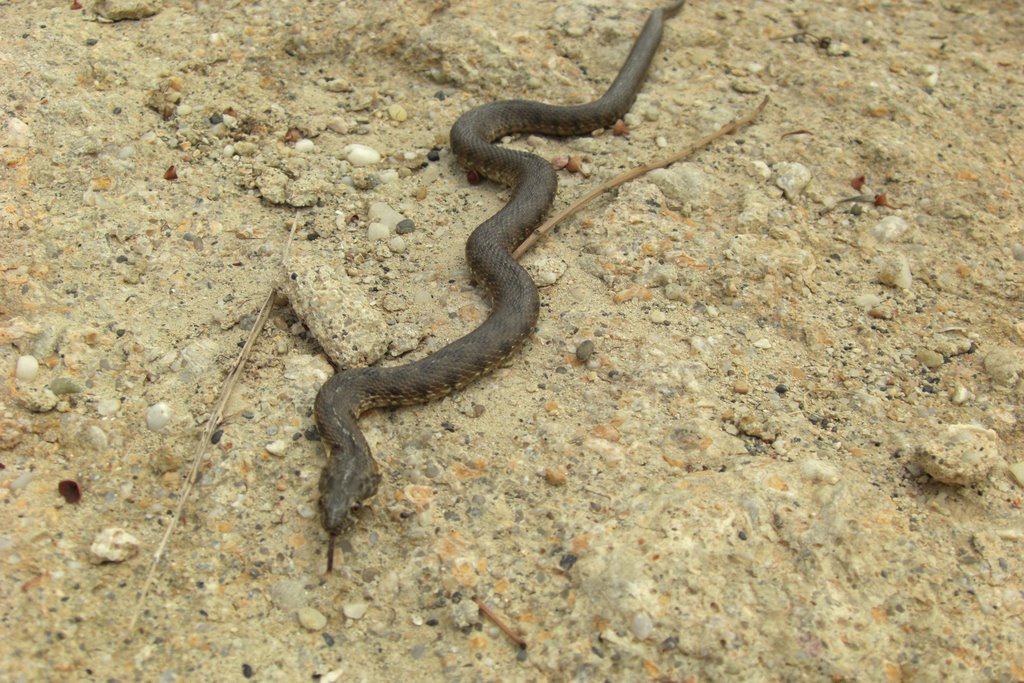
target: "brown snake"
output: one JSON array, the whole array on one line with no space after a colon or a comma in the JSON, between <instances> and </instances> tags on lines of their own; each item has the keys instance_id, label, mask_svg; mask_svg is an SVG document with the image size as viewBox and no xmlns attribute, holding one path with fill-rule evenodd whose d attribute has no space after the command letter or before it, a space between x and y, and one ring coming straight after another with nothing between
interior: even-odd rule
<instances>
[{"instance_id":1,"label":"brown snake","mask_svg":"<svg viewBox=\"0 0 1024 683\"><path fill-rule=\"evenodd\" d=\"M534 282L510 254L532 233L554 201L558 180L549 162L533 154L506 149L492 143L506 135L525 132L567 136L587 133L614 123L628 111L636 97L661 38L664 18L675 15L684 3L680 0L653 10L615 80L604 95L592 103L561 107L519 99L484 104L461 115L450 132L451 149L460 162L492 180L511 186L513 193L507 205L473 231L465 248L471 272L490 295L493 305L490 315L478 328L423 359L398 367L364 367L339 372L324 384L316 397L314 415L328 456L319 483L322 524L329 534L328 571L332 568L334 539L352 524L351 513L376 492L381 477L368 445L357 424L358 416L370 408L425 403L461 388L506 360L533 331L539 312L539 296Z\"/></svg>"}]
</instances>

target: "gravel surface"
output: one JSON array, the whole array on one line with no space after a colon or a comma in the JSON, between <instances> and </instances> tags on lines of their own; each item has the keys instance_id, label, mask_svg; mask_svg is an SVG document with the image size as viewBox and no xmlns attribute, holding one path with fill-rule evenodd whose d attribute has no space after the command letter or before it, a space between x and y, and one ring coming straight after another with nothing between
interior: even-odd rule
<instances>
[{"instance_id":1,"label":"gravel surface","mask_svg":"<svg viewBox=\"0 0 1024 683\"><path fill-rule=\"evenodd\" d=\"M693 2L672 20L624 136L605 134L565 140L528 135L508 142L557 163L562 204L627 168L668 154L772 97L756 124L669 169L640 179L593 203L523 257L543 289L538 333L506 367L437 404L369 414L362 422L385 475L380 492L339 547L329 576L315 497L322 455L311 414L313 395L338 362L397 364L441 348L487 315L461 256L468 232L508 198L503 187L470 184L447 150L447 130L462 111L497 98L522 97L572 104L603 93L643 22L651 2L470 2L105 0L93 2L0 1L3 112L0 121L0 362L7 378L0 399L0 680L46 680L845 681L1023 680L1024 238L1020 189L1024 183L1024 22L1017 2ZM267 294L281 292L226 411L134 630L128 628L154 552L177 504L207 417ZM497 622L528 643L522 651Z\"/></svg>"}]
</instances>

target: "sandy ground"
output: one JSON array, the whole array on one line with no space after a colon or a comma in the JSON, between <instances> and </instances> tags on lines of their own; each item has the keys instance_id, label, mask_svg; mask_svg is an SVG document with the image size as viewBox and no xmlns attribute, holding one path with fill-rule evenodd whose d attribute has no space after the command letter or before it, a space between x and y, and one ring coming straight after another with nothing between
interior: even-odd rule
<instances>
[{"instance_id":1,"label":"sandy ground","mask_svg":"<svg viewBox=\"0 0 1024 683\"><path fill-rule=\"evenodd\" d=\"M157 10L145 18L102 23L70 2L0 1L3 119L0 123L0 359L6 382L0 401L0 564L3 568L0 679L55 680L659 680L1024 680L1022 454L1024 258L1020 192L1024 179L1024 24L1018 2L694 2L671 22L642 94L627 121L631 135L510 141L545 157L579 156L584 173L561 173L560 204L626 168L667 154L772 97L759 121L658 177L641 179L592 204L523 259L545 282L538 333L509 365L457 395L430 405L370 414L362 422L385 475L380 492L338 551L336 572L324 575L325 539L315 512L321 453L311 415L312 398L332 367L285 297L280 295L239 382L134 630L128 628L154 552L177 504L208 414L266 295L287 276L280 262L290 226L298 224L290 273L320 264L337 272L346 300L314 315L346 321L358 312L387 364L421 356L463 334L487 313L461 257L467 233L507 199L503 187L471 184L446 149L447 130L460 112L507 96L580 103L603 93L650 9L650 2L297 2L107 2ZM371 241L370 204L382 202L413 222ZM96 550L116 561L97 564L93 542L103 529L121 528L138 542ZM529 644L523 652L473 602L480 599ZM373 147L383 159L360 168L347 161L351 143ZM58 482L77 481L81 502L65 502Z\"/></svg>"}]
</instances>

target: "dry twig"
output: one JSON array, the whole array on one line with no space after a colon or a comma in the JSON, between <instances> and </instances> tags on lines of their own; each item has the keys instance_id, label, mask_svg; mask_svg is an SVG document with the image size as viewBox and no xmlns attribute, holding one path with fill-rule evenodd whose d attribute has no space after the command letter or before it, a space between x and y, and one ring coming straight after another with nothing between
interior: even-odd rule
<instances>
[{"instance_id":1,"label":"dry twig","mask_svg":"<svg viewBox=\"0 0 1024 683\"><path fill-rule=\"evenodd\" d=\"M753 122L760 114L769 102L767 95L754 111L743 117L732 121L713 133L696 141L673 155L632 169L601 184L593 190L548 220L535 230L513 253L513 257L517 259L534 245L538 239L555 225L577 211L598 196L616 187L656 169L663 168L684 159L719 138L732 133Z\"/></svg>"},{"instance_id":2,"label":"dry twig","mask_svg":"<svg viewBox=\"0 0 1024 683\"><path fill-rule=\"evenodd\" d=\"M212 442L212 435L221 423L225 407L256 341L266 322L273 304L274 290L270 291L260 310L256 322L226 379L197 446L190 472L180 491L178 504L156 549L142 588L131 617L126 638L131 638L155 579L159 563L165 552L171 536L175 530L197 479L200 467L206 459L206 452ZM293 222L288 242L285 248L283 260L287 261L290 245L299 223Z\"/></svg>"},{"instance_id":3,"label":"dry twig","mask_svg":"<svg viewBox=\"0 0 1024 683\"><path fill-rule=\"evenodd\" d=\"M473 596L472 599L477 605L480 611L489 619L508 637L522 649L527 649L527 642L498 617L494 611L478 596Z\"/></svg>"}]
</instances>

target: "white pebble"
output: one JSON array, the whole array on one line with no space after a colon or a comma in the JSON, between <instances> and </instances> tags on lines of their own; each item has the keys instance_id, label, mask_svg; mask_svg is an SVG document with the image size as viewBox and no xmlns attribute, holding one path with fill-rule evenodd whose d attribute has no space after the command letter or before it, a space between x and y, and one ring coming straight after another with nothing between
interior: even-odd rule
<instances>
[{"instance_id":1,"label":"white pebble","mask_svg":"<svg viewBox=\"0 0 1024 683\"><path fill-rule=\"evenodd\" d=\"M31 381L37 376L39 365L37 359L31 355L24 355L17 358L15 375L18 380L25 381Z\"/></svg>"},{"instance_id":2,"label":"white pebble","mask_svg":"<svg viewBox=\"0 0 1024 683\"><path fill-rule=\"evenodd\" d=\"M159 402L147 408L146 419L147 427L154 432L164 428L170 422L171 412L169 405L165 402Z\"/></svg>"},{"instance_id":3,"label":"white pebble","mask_svg":"<svg viewBox=\"0 0 1024 683\"><path fill-rule=\"evenodd\" d=\"M24 489L36 477L36 473L31 471L23 473L10 482L9 487L11 491L16 492Z\"/></svg>"},{"instance_id":4,"label":"white pebble","mask_svg":"<svg viewBox=\"0 0 1024 683\"><path fill-rule=\"evenodd\" d=\"M96 407L98 413L104 417L110 417L117 413L120 408L120 401L117 399L103 399L98 401Z\"/></svg>"},{"instance_id":5,"label":"white pebble","mask_svg":"<svg viewBox=\"0 0 1024 683\"><path fill-rule=\"evenodd\" d=\"M90 548L90 561L95 564L101 564L107 562L122 562L138 554L139 540L123 529L115 527L110 527L100 531L95 538Z\"/></svg>"},{"instance_id":6,"label":"white pebble","mask_svg":"<svg viewBox=\"0 0 1024 683\"><path fill-rule=\"evenodd\" d=\"M765 338L761 338L753 342L754 347L762 350L766 350L772 348L771 342Z\"/></svg>"},{"instance_id":7,"label":"white pebble","mask_svg":"<svg viewBox=\"0 0 1024 683\"><path fill-rule=\"evenodd\" d=\"M358 601L356 602L347 603L343 605L343 613L347 618L355 620L361 619L365 615L368 610L369 605L366 602Z\"/></svg>"},{"instance_id":8,"label":"white pebble","mask_svg":"<svg viewBox=\"0 0 1024 683\"><path fill-rule=\"evenodd\" d=\"M265 445L265 450L272 455L279 456L283 455L288 446L288 442L284 440L279 439Z\"/></svg>"},{"instance_id":9,"label":"white pebble","mask_svg":"<svg viewBox=\"0 0 1024 683\"><path fill-rule=\"evenodd\" d=\"M315 147L314 141L304 138L299 140L295 143L294 148L296 152L305 153L312 152Z\"/></svg>"},{"instance_id":10,"label":"white pebble","mask_svg":"<svg viewBox=\"0 0 1024 683\"><path fill-rule=\"evenodd\" d=\"M1009 472L1019 486L1024 487L1024 462L1017 462L1009 465Z\"/></svg>"},{"instance_id":11,"label":"white pebble","mask_svg":"<svg viewBox=\"0 0 1024 683\"><path fill-rule=\"evenodd\" d=\"M903 290L909 290L912 283L912 276L909 264L905 256L899 253L893 253L876 259L877 274L876 278L881 284Z\"/></svg>"},{"instance_id":12,"label":"white pebble","mask_svg":"<svg viewBox=\"0 0 1024 683\"><path fill-rule=\"evenodd\" d=\"M0 138L0 142L11 147L22 148L28 148L31 144L31 134L28 125L16 117L9 118L5 127L4 136Z\"/></svg>"},{"instance_id":13,"label":"white pebble","mask_svg":"<svg viewBox=\"0 0 1024 683\"><path fill-rule=\"evenodd\" d=\"M972 398L971 392L964 386L958 384L950 397L951 402L957 405L962 405Z\"/></svg>"},{"instance_id":14,"label":"white pebble","mask_svg":"<svg viewBox=\"0 0 1024 683\"><path fill-rule=\"evenodd\" d=\"M369 207L368 212L368 218L371 223L381 223L387 226L390 231L394 231L400 222L405 220L405 216L400 213L384 202L372 202Z\"/></svg>"},{"instance_id":15,"label":"white pebble","mask_svg":"<svg viewBox=\"0 0 1024 683\"><path fill-rule=\"evenodd\" d=\"M638 640L645 640L650 637L653 631L653 621L645 612L638 612L633 617L630 624L630 628L634 636Z\"/></svg>"},{"instance_id":16,"label":"white pebble","mask_svg":"<svg viewBox=\"0 0 1024 683\"><path fill-rule=\"evenodd\" d=\"M379 241L387 238L389 234L387 226L382 223L374 222L368 226L367 233L367 238L371 241Z\"/></svg>"},{"instance_id":17,"label":"white pebble","mask_svg":"<svg viewBox=\"0 0 1024 683\"><path fill-rule=\"evenodd\" d=\"M348 162L357 167L362 167L378 163L381 159L380 153L374 149L368 146L360 144L352 144L345 147L342 152Z\"/></svg>"},{"instance_id":18,"label":"white pebble","mask_svg":"<svg viewBox=\"0 0 1024 683\"><path fill-rule=\"evenodd\" d=\"M400 178L396 169L386 169L376 174L381 185L385 185L396 181Z\"/></svg>"},{"instance_id":19,"label":"white pebble","mask_svg":"<svg viewBox=\"0 0 1024 683\"><path fill-rule=\"evenodd\" d=\"M780 162L774 166L775 176L775 185L781 189L788 200L792 201L801 194L809 183L812 177L810 170L801 163Z\"/></svg>"},{"instance_id":20,"label":"white pebble","mask_svg":"<svg viewBox=\"0 0 1024 683\"><path fill-rule=\"evenodd\" d=\"M653 309L650 314L650 318L651 322L657 324L663 324L666 320L666 314L662 311L657 309Z\"/></svg>"},{"instance_id":21,"label":"white pebble","mask_svg":"<svg viewBox=\"0 0 1024 683\"><path fill-rule=\"evenodd\" d=\"M400 236L394 236L389 242L389 247L391 251L397 254L403 253L406 251L407 247L405 240Z\"/></svg>"},{"instance_id":22,"label":"white pebble","mask_svg":"<svg viewBox=\"0 0 1024 683\"><path fill-rule=\"evenodd\" d=\"M812 458L804 459L800 464L800 472L803 477L813 482L821 482L829 484L836 484L840 480L838 469L833 465L824 461Z\"/></svg>"},{"instance_id":23,"label":"white pebble","mask_svg":"<svg viewBox=\"0 0 1024 683\"><path fill-rule=\"evenodd\" d=\"M910 227L906 220L898 216L887 216L877 223L871 230L873 236L881 242L890 242L895 240L902 236L907 230Z\"/></svg>"},{"instance_id":24,"label":"white pebble","mask_svg":"<svg viewBox=\"0 0 1024 683\"><path fill-rule=\"evenodd\" d=\"M772 172L768 164L762 160L756 160L752 162L752 171L766 181L771 178Z\"/></svg>"}]
</instances>

